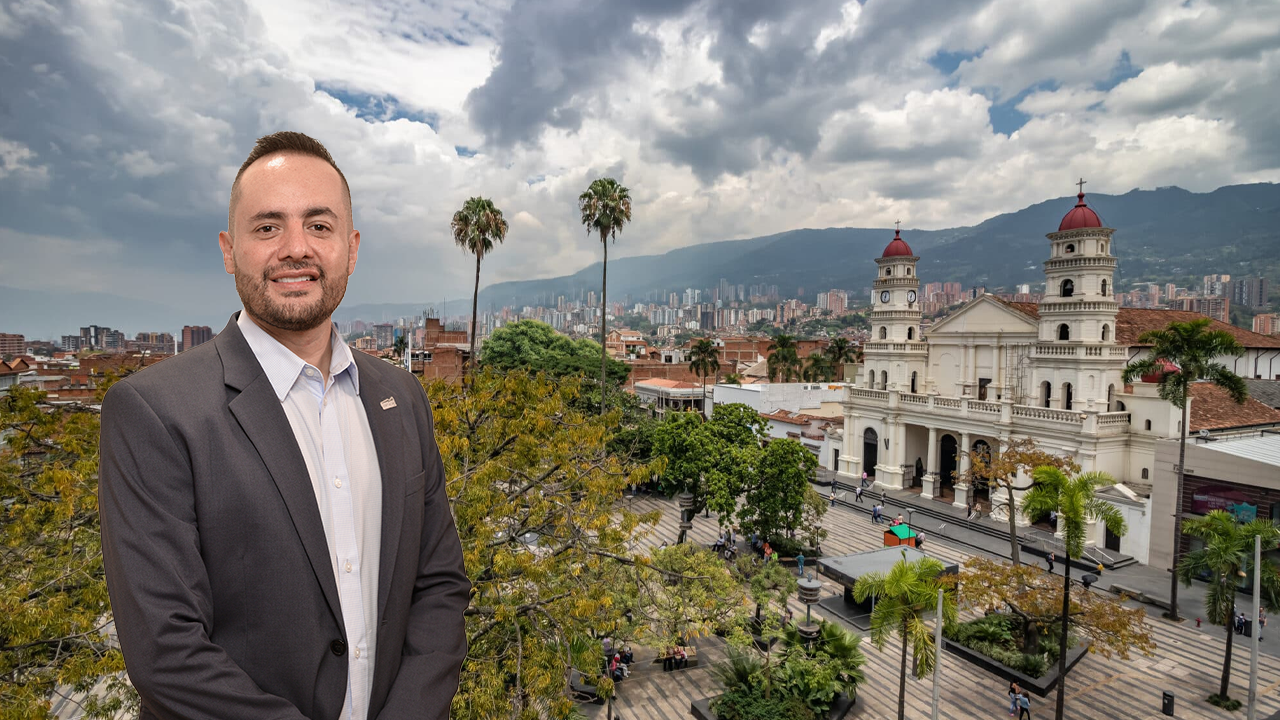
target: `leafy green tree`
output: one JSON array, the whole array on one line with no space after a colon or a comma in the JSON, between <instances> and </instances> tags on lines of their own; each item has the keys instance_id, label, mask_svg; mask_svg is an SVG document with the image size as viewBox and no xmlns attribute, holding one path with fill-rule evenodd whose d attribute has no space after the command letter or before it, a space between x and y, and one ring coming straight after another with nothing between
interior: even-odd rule
<instances>
[{"instance_id":1,"label":"leafy green tree","mask_svg":"<svg viewBox=\"0 0 1280 720\"><path fill-rule=\"evenodd\" d=\"M933 641L934 633L924 621L925 614L936 610L938 589L948 589L948 583L940 577L945 567L940 561L929 557L907 562L905 550L902 558L888 573L874 572L858 578L853 590L855 599L860 603L874 597L874 607L870 618L872 643L881 651L895 633L901 641L901 653L897 720L905 720L905 685L907 673L908 645L912 647L913 675L918 679L932 671L938 650ZM953 624L958 616L953 592L944 592L943 624Z\"/></svg>"},{"instance_id":2,"label":"leafy green tree","mask_svg":"<svg viewBox=\"0 0 1280 720\"><path fill-rule=\"evenodd\" d=\"M1237 584L1242 576L1250 578L1254 577L1254 537L1262 537L1262 552L1280 547L1280 528L1272 521L1257 519L1247 523L1239 523L1228 511L1214 510L1204 517L1188 519L1184 527L1186 533L1203 541L1203 547L1188 553L1179 564L1177 576L1189 588L1192 580L1207 574L1209 578L1206 597L1206 610L1208 622L1225 627L1226 641L1219 693L1208 699L1218 705L1239 705L1228 697L1233 646L1233 618L1236 600ZM1261 567L1261 594L1264 606L1273 612L1280 612L1280 571L1272 561L1264 556Z\"/></svg>"},{"instance_id":3,"label":"leafy green tree","mask_svg":"<svg viewBox=\"0 0 1280 720\"><path fill-rule=\"evenodd\" d=\"M500 371L524 369L533 372L544 372L555 378L591 373L600 355L600 348L593 340L582 338L573 340L559 333L549 325L535 320L522 320L496 329L484 344L481 365ZM626 382L630 369L625 363L608 357L608 382L614 388Z\"/></svg>"},{"instance_id":4,"label":"leafy green tree","mask_svg":"<svg viewBox=\"0 0 1280 720\"><path fill-rule=\"evenodd\" d=\"M600 331L601 362L600 383L602 393L600 414L605 413L606 371L607 356L606 347L607 303L607 251L609 238L616 239L624 224L631 220L632 206L629 190L611 178L600 178L593 181L587 190L580 195L578 202L582 223L589 233L594 232L598 233L603 249Z\"/></svg>"},{"instance_id":5,"label":"leafy green tree","mask_svg":"<svg viewBox=\"0 0 1280 720\"><path fill-rule=\"evenodd\" d=\"M745 489L741 517L744 527L758 532L762 538L779 538L799 527L804 513L806 492L810 487L817 465L817 458L798 441L788 438L771 440L759 454L760 459L750 485Z\"/></svg>"},{"instance_id":6,"label":"leafy green tree","mask_svg":"<svg viewBox=\"0 0 1280 720\"><path fill-rule=\"evenodd\" d=\"M1226 390L1237 403L1244 403L1249 396L1244 380L1216 359L1225 356L1239 357L1245 350L1228 331L1208 329L1212 322L1208 317L1186 322L1172 322L1164 329L1144 332L1138 342L1152 346L1147 357L1129 364L1123 372L1123 383L1129 384L1139 377L1159 375L1158 395L1182 411L1175 498L1181 498L1184 482L1185 448L1188 429L1188 400L1192 383L1206 380ZM1173 569L1178 567L1182 541L1181 512L1174 512ZM1171 602L1167 617L1178 621L1178 578L1174 572L1171 576Z\"/></svg>"},{"instance_id":7,"label":"leafy green tree","mask_svg":"<svg viewBox=\"0 0 1280 720\"><path fill-rule=\"evenodd\" d=\"M722 563L706 552L648 553L634 549L655 527L661 513L634 514L620 501L626 486L642 482L661 470L661 463L630 463L608 452L607 443L617 418L574 408L583 381L575 376L558 379L517 370L501 374L486 369L473 375L469 392L440 380L428 386L452 510L456 519L467 571L475 589L466 615L469 650L451 717L462 720L508 717L524 720L573 717L575 710L568 688L574 669L590 680L604 697L612 696L614 686L602 668L598 638L607 633L621 640L660 641L668 639L674 626L698 632L723 620L728 607L742 607L741 592ZM658 624L643 620L678 617L681 623Z\"/></svg>"},{"instance_id":8,"label":"leafy green tree","mask_svg":"<svg viewBox=\"0 0 1280 720\"><path fill-rule=\"evenodd\" d=\"M108 635L111 616L102 560L97 500L99 413L94 406L49 404L44 393L17 384L0 397L0 593L0 719L51 718L51 698L56 688L82 696L85 716L106 718L137 713L138 697L125 680L123 657ZM110 376L98 391L103 393L115 378Z\"/></svg>"},{"instance_id":9,"label":"leafy green tree","mask_svg":"<svg viewBox=\"0 0 1280 720\"><path fill-rule=\"evenodd\" d=\"M691 372L700 377L703 387L703 397L704 409L706 402L706 376L713 374L718 374L720 368L719 359L719 349L708 337L694 341L688 356L690 361L689 368Z\"/></svg>"},{"instance_id":10,"label":"leafy green tree","mask_svg":"<svg viewBox=\"0 0 1280 720\"><path fill-rule=\"evenodd\" d=\"M1034 486L1024 495L1021 511L1028 518L1046 514L1051 510L1058 512L1058 521L1064 537L1065 556L1062 563L1064 570L1058 671L1059 675L1055 714L1056 720L1062 720L1065 700L1066 664L1070 615L1071 559L1083 556L1087 522L1101 520L1114 535L1123 536L1128 530L1119 509L1094 495L1098 487L1114 484L1115 480L1105 473L1095 471L1068 476L1059 467L1043 466L1033 471Z\"/></svg>"},{"instance_id":11,"label":"leafy green tree","mask_svg":"<svg viewBox=\"0 0 1280 720\"><path fill-rule=\"evenodd\" d=\"M401 334L395 338L393 349L395 353L398 357L403 358L407 348L407 334Z\"/></svg>"},{"instance_id":12,"label":"leafy green tree","mask_svg":"<svg viewBox=\"0 0 1280 720\"><path fill-rule=\"evenodd\" d=\"M470 329L470 350L468 368L476 365L476 332L481 263L485 255L493 251L495 245L503 242L509 226L501 210L495 207L490 199L477 196L468 199L452 217L451 228L455 242L459 247L475 256L476 266ZM604 372L602 367L602 383Z\"/></svg>"},{"instance_id":13,"label":"leafy green tree","mask_svg":"<svg viewBox=\"0 0 1280 720\"><path fill-rule=\"evenodd\" d=\"M798 355L798 344L796 339L793 335L785 334L778 334L768 348L770 354L767 359L766 365L769 379L773 382L781 378L782 382L789 382L800 378L801 372L801 362Z\"/></svg>"},{"instance_id":14,"label":"leafy green tree","mask_svg":"<svg viewBox=\"0 0 1280 720\"><path fill-rule=\"evenodd\" d=\"M784 648L787 658L780 664L786 693L803 698L815 716L825 717L838 695L843 694L856 699L858 686L866 680L861 668L867 661L860 648L861 637L836 623L823 620L819 622L817 639L811 641L803 636L795 624L788 625L784 630Z\"/></svg>"},{"instance_id":15,"label":"leafy green tree","mask_svg":"<svg viewBox=\"0 0 1280 720\"><path fill-rule=\"evenodd\" d=\"M724 377L723 381L725 384L741 386L742 384L742 376L737 373L729 373Z\"/></svg>"}]
</instances>

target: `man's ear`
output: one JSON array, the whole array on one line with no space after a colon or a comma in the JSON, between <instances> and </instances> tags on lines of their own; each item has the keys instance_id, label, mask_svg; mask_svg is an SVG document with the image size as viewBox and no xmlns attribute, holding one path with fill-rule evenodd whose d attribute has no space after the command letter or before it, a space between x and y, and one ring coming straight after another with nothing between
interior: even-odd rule
<instances>
[{"instance_id":1,"label":"man's ear","mask_svg":"<svg viewBox=\"0 0 1280 720\"><path fill-rule=\"evenodd\" d=\"M361 238L360 232L353 229L349 238L349 260L348 275L353 274L357 262Z\"/></svg>"},{"instance_id":2,"label":"man's ear","mask_svg":"<svg viewBox=\"0 0 1280 720\"><path fill-rule=\"evenodd\" d=\"M233 252L233 239L230 233L224 231L219 233L218 238L220 248L223 256L225 271L229 274L235 275L236 269Z\"/></svg>"}]
</instances>

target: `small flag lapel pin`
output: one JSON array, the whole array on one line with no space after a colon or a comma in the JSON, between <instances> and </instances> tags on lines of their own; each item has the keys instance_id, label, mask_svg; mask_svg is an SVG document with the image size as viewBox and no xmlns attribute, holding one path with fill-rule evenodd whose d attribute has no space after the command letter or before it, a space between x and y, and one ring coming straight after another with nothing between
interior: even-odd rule
<instances>
[{"instance_id":1,"label":"small flag lapel pin","mask_svg":"<svg viewBox=\"0 0 1280 720\"><path fill-rule=\"evenodd\" d=\"M383 400L382 400L380 404L383 410L387 410L396 407L396 402L393 396Z\"/></svg>"}]
</instances>

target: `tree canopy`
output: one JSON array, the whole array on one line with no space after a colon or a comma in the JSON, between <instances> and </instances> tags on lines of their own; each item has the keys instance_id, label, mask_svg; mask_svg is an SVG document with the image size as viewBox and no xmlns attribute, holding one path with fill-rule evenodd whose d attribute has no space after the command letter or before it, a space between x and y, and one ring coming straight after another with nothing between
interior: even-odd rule
<instances>
[{"instance_id":1,"label":"tree canopy","mask_svg":"<svg viewBox=\"0 0 1280 720\"><path fill-rule=\"evenodd\" d=\"M503 371L522 369L534 372L544 372L556 378L597 372L601 353L600 345L592 340L584 338L573 340L559 333L549 325L535 320L522 320L497 328L483 344L481 366ZM630 368L623 362L608 358L608 379L611 384L620 385L626 381Z\"/></svg>"}]
</instances>

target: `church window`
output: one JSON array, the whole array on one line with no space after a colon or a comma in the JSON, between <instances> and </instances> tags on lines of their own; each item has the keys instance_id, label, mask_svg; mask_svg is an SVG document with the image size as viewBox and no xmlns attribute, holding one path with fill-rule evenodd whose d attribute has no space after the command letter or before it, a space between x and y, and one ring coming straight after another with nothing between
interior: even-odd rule
<instances>
[{"instance_id":1,"label":"church window","mask_svg":"<svg viewBox=\"0 0 1280 720\"><path fill-rule=\"evenodd\" d=\"M918 392L917 387L917 379L918 373L914 371L911 373L910 384L910 392L915 395Z\"/></svg>"},{"instance_id":2,"label":"church window","mask_svg":"<svg viewBox=\"0 0 1280 720\"><path fill-rule=\"evenodd\" d=\"M914 327L909 327L907 330L907 340L915 340L914 333Z\"/></svg>"},{"instance_id":3,"label":"church window","mask_svg":"<svg viewBox=\"0 0 1280 720\"><path fill-rule=\"evenodd\" d=\"M1107 245L1105 242L1100 244L1100 253L1104 255L1107 253Z\"/></svg>"},{"instance_id":4,"label":"church window","mask_svg":"<svg viewBox=\"0 0 1280 720\"><path fill-rule=\"evenodd\" d=\"M1051 408L1051 384L1048 380L1041 383L1041 391L1043 406L1045 408Z\"/></svg>"},{"instance_id":5,"label":"church window","mask_svg":"<svg viewBox=\"0 0 1280 720\"><path fill-rule=\"evenodd\" d=\"M891 276L892 274L892 267L886 267L885 270L885 276Z\"/></svg>"},{"instance_id":6,"label":"church window","mask_svg":"<svg viewBox=\"0 0 1280 720\"><path fill-rule=\"evenodd\" d=\"M1101 282L1101 294L1104 296L1108 295L1108 282L1105 278Z\"/></svg>"},{"instance_id":7,"label":"church window","mask_svg":"<svg viewBox=\"0 0 1280 720\"><path fill-rule=\"evenodd\" d=\"M867 387L870 389L874 389L875 385L875 371L873 370L868 371Z\"/></svg>"},{"instance_id":8,"label":"church window","mask_svg":"<svg viewBox=\"0 0 1280 720\"><path fill-rule=\"evenodd\" d=\"M1062 281L1060 288L1060 297L1072 297L1074 293L1074 284L1072 280L1068 279Z\"/></svg>"},{"instance_id":9,"label":"church window","mask_svg":"<svg viewBox=\"0 0 1280 720\"><path fill-rule=\"evenodd\" d=\"M881 371L881 389L887 390L888 380L888 376L887 371Z\"/></svg>"},{"instance_id":10,"label":"church window","mask_svg":"<svg viewBox=\"0 0 1280 720\"><path fill-rule=\"evenodd\" d=\"M905 268L905 273L908 277L912 275L912 270L910 267L906 267L908 268Z\"/></svg>"},{"instance_id":11,"label":"church window","mask_svg":"<svg viewBox=\"0 0 1280 720\"><path fill-rule=\"evenodd\" d=\"M879 339L883 340L887 339L887 327L882 326L879 331Z\"/></svg>"},{"instance_id":12,"label":"church window","mask_svg":"<svg viewBox=\"0 0 1280 720\"><path fill-rule=\"evenodd\" d=\"M1104 343L1110 340L1110 329L1109 325L1105 324L1102 326L1101 339Z\"/></svg>"},{"instance_id":13,"label":"church window","mask_svg":"<svg viewBox=\"0 0 1280 720\"><path fill-rule=\"evenodd\" d=\"M1065 254L1071 254L1075 252L1075 248L1074 244L1067 244L1065 247Z\"/></svg>"},{"instance_id":14,"label":"church window","mask_svg":"<svg viewBox=\"0 0 1280 720\"><path fill-rule=\"evenodd\" d=\"M1071 383L1064 383L1062 387L1062 408L1066 410L1072 410L1073 400L1073 393L1072 395L1073 388Z\"/></svg>"},{"instance_id":15,"label":"church window","mask_svg":"<svg viewBox=\"0 0 1280 720\"><path fill-rule=\"evenodd\" d=\"M1145 480L1149 479L1149 468L1141 468L1141 479Z\"/></svg>"},{"instance_id":16,"label":"church window","mask_svg":"<svg viewBox=\"0 0 1280 720\"><path fill-rule=\"evenodd\" d=\"M1145 420L1145 430L1147 431L1151 431L1152 429L1152 423L1150 419Z\"/></svg>"},{"instance_id":17,"label":"church window","mask_svg":"<svg viewBox=\"0 0 1280 720\"><path fill-rule=\"evenodd\" d=\"M1057 339L1063 341L1070 340L1070 329L1067 323L1063 323L1058 326Z\"/></svg>"}]
</instances>

